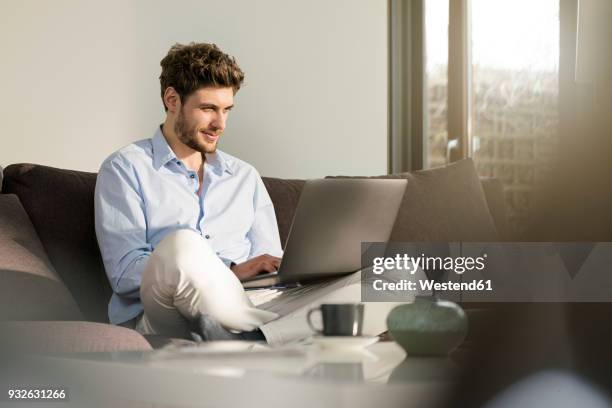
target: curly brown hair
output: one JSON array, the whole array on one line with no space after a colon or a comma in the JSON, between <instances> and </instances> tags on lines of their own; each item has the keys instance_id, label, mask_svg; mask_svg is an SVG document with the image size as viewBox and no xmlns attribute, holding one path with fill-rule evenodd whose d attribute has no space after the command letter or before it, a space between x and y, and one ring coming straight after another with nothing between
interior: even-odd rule
<instances>
[{"instance_id":1,"label":"curly brown hair","mask_svg":"<svg viewBox=\"0 0 612 408\"><path fill-rule=\"evenodd\" d=\"M165 91L169 87L174 88L184 104L187 97L202 87L232 87L235 93L239 90L244 78L244 74L234 58L223 52L216 44L200 43L193 42L186 45L177 43L171 47L168 53L160 62L162 69L160 79L162 103ZM164 103L164 110L168 110Z\"/></svg>"}]
</instances>

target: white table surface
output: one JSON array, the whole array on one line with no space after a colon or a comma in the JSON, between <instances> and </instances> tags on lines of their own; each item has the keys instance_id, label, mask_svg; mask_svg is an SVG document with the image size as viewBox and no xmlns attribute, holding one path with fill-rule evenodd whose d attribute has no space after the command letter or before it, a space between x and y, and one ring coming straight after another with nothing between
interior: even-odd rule
<instances>
[{"instance_id":1,"label":"white table surface","mask_svg":"<svg viewBox=\"0 0 612 408\"><path fill-rule=\"evenodd\" d=\"M302 345L273 349L251 343L234 342L204 344L199 348L157 350L145 352L102 353L38 357L32 360L38 376L50 375L56 385L65 385L70 389L71 406L196 407L377 407L426 407L445 397L450 389L456 366L448 359L406 357L405 353L395 342L380 342L361 350L323 350L313 345Z\"/></svg>"}]
</instances>

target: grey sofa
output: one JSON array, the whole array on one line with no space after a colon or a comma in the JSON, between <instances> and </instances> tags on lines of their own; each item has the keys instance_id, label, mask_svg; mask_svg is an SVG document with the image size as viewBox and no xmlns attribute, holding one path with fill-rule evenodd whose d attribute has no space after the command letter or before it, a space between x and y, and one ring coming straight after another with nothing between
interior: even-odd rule
<instances>
[{"instance_id":1,"label":"grey sofa","mask_svg":"<svg viewBox=\"0 0 612 408\"><path fill-rule=\"evenodd\" d=\"M93 194L97 174L29 164L14 164L5 168L0 197L0 328L4 342L14 342L1 347L16 346L29 351L52 352L68 352L146 350L176 341L158 336L144 337L130 329L109 325L107 315L107 306L111 293L101 260L94 229ZM508 238L501 184L495 179L478 179L472 160L464 160L442 168L380 177L401 177L409 179L408 186L391 237L392 241L495 241ZM292 219L304 181L269 178L263 178L274 204L282 242L286 241Z\"/></svg>"}]
</instances>

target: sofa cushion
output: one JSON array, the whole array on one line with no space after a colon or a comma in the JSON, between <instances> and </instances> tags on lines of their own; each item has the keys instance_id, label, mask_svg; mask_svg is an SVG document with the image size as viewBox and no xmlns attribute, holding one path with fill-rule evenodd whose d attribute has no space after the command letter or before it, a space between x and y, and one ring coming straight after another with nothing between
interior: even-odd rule
<instances>
[{"instance_id":1,"label":"sofa cushion","mask_svg":"<svg viewBox=\"0 0 612 408\"><path fill-rule=\"evenodd\" d=\"M506 203L504 195L503 186L500 180L496 178L481 178L481 183L490 212L500 239L503 241L510 241L515 240L516 236L509 224L507 217L506 207Z\"/></svg>"},{"instance_id":2,"label":"sofa cushion","mask_svg":"<svg viewBox=\"0 0 612 408\"><path fill-rule=\"evenodd\" d=\"M10 194L0 194L0 320L39 320L60 319L64 320L81 319L81 314L74 300L60 278L54 270L30 221L17 196Z\"/></svg>"},{"instance_id":3,"label":"sofa cushion","mask_svg":"<svg viewBox=\"0 0 612 408\"><path fill-rule=\"evenodd\" d=\"M7 334L0 341L0 345L3 350L36 353L68 353L130 351L140 350L144 351L153 349L148 341L140 334L134 330L108 324L79 321L72 322L64 321L32 321L30 322L6 322L0 323L0 332Z\"/></svg>"},{"instance_id":4,"label":"sofa cushion","mask_svg":"<svg viewBox=\"0 0 612 408\"><path fill-rule=\"evenodd\" d=\"M471 159L465 159L443 167L400 174L372 177L376 178L404 178L409 181L389 241L404 242L451 242L455 241L478 242L490 242L498 240L498 234L491 216L483 189Z\"/></svg>"},{"instance_id":5,"label":"sofa cushion","mask_svg":"<svg viewBox=\"0 0 612 408\"><path fill-rule=\"evenodd\" d=\"M28 164L15 164L5 168L4 192L18 195L39 236L52 264L76 300L86 320L108 322L107 309L111 291L102 263L94 230L94 205L93 200L96 174Z\"/></svg>"},{"instance_id":6,"label":"sofa cushion","mask_svg":"<svg viewBox=\"0 0 612 408\"><path fill-rule=\"evenodd\" d=\"M270 196L274 206L282 246L284 247L286 242L302 188L303 188L305 181L301 180L280 179L276 178L262 177L263 181Z\"/></svg>"}]
</instances>

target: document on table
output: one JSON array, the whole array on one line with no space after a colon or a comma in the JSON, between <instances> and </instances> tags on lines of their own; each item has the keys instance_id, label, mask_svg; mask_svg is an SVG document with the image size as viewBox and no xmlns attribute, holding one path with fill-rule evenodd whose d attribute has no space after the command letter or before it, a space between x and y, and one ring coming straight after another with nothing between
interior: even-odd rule
<instances>
[{"instance_id":1,"label":"document on table","mask_svg":"<svg viewBox=\"0 0 612 408\"><path fill-rule=\"evenodd\" d=\"M279 289L275 288L251 290L246 292L254 305L261 309L276 312L281 316L277 319L267 323L260 328L266 337L269 344L274 346L283 345L301 340L315 334L307 322L306 315L310 309L315 308L324 303L365 303L363 335L378 335L387 330L386 319L390 310L402 303L396 302L361 302L361 271L349 275L321 283L309 284L295 288Z\"/></svg>"}]
</instances>

